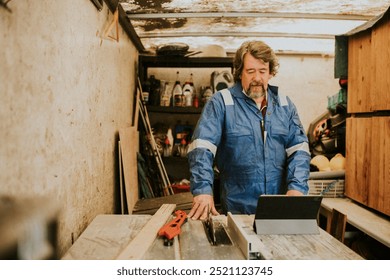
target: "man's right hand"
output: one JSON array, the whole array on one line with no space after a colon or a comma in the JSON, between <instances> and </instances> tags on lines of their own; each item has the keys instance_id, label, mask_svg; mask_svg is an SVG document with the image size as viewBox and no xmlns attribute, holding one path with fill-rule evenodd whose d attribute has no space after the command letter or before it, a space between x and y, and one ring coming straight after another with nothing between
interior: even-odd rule
<instances>
[{"instance_id":1,"label":"man's right hand","mask_svg":"<svg viewBox=\"0 0 390 280\"><path fill-rule=\"evenodd\" d=\"M195 196L194 195L192 208L188 215L188 217L194 219L192 220L196 220L198 219L203 220L207 219L207 218L210 211L212 215L219 215L219 214L216 209L214 204L214 200L212 195L204 194L199 195Z\"/></svg>"}]
</instances>

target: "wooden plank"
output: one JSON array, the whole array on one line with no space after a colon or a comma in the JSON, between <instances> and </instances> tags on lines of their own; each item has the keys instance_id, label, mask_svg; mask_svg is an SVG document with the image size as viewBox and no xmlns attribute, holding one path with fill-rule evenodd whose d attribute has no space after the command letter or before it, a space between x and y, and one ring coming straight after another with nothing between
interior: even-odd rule
<instances>
[{"instance_id":1,"label":"wooden plank","mask_svg":"<svg viewBox=\"0 0 390 280\"><path fill-rule=\"evenodd\" d=\"M341 212L347 215L347 223L348 223L365 233L383 244L390 247L390 218L383 216L381 216L373 212L368 210L354 202L350 199L346 198L323 198L321 206L330 211L333 209L336 209Z\"/></svg>"},{"instance_id":2,"label":"wooden plank","mask_svg":"<svg viewBox=\"0 0 390 280\"><path fill-rule=\"evenodd\" d=\"M352 117L346 119L346 159L345 182L345 195L366 205L368 198L368 189L370 185L370 179L371 145L371 136L372 122L371 118L356 118Z\"/></svg>"},{"instance_id":3,"label":"wooden plank","mask_svg":"<svg viewBox=\"0 0 390 280\"><path fill-rule=\"evenodd\" d=\"M137 155L139 139L137 129L134 127L127 127L119 130L119 134L121 143L121 153L123 161L124 177L127 205L128 209L128 213L132 213L132 210L137 201L139 197L138 180Z\"/></svg>"},{"instance_id":4,"label":"wooden plank","mask_svg":"<svg viewBox=\"0 0 390 280\"><path fill-rule=\"evenodd\" d=\"M139 112L140 107L139 106L139 101L138 101L140 98L140 90L138 86L136 90L137 93L136 93L135 105L133 121L133 128L134 126L137 130L138 128Z\"/></svg>"},{"instance_id":5,"label":"wooden plank","mask_svg":"<svg viewBox=\"0 0 390 280\"><path fill-rule=\"evenodd\" d=\"M189 192L180 193L163 197L152 198L148 199L144 199L138 200L133 209L133 214L154 214L159 208L163 204L176 204L176 210L187 210L191 209L192 205L193 195Z\"/></svg>"},{"instance_id":6,"label":"wooden plank","mask_svg":"<svg viewBox=\"0 0 390 280\"><path fill-rule=\"evenodd\" d=\"M130 241L134 239L145 225L151 218L151 215L98 215L95 218L62 258L66 260L113 260L125 247Z\"/></svg>"},{"instance_id":7,"label":"wooden plank","mask_svg":"<svg viewBox=\"0 0 390 280\"><path fill-rule=\"evenodd\" d=\"M371 154L370 168L371 172L370 177L370 181L368 193L368 203L366 205L380 212L390 216L390 159L389 155L390 147L390 117L373 117L372 122L372 135L371 139L372 143L371 148L372 149Z\"/></svg>"},{"instance_id":8,"label":"wooden plank","mask_svg":"<svg viewBox=\"0 0 390 280\"><path fill-rule=\"evenodd\" d=\"M145 253L149 248L152 244L157 236L158 231L167 221L176 207L176 204L163 204L160 208L156 213L148 222L142 229L138 235L122 250L116 258L117 259L125 260L130 259L142 259Z\"/></svg>"},{"instance_id":9,"label":"wooden plank","mask_svg":"<svg viewBox=\"0 0 390 280\"><path fill-rule=\"evenodd\" d=\"M373 53L372 58L374 69L372 73L373 77L372 89L369 94L372 100L372 107L373 111L382 110L390 110L390 81L389 76L390 78L390 18L388 13L387 17L383 18L380 23L373 27L372 32L372 49Z\"/></svg>"},{"instance_id":10,"label":"wooden plank","mask_svg":"<svg viewBox=\"0 0 390 280\"><path fill-rule=\"evenodd\" d=\"M345 245L320 228L320 234L306 235L257 235L257 238L261 241L262 249L261 254L265 259L286 260L327 260L362 259L362 257L360 256ZM254 217L253 215L234 215L235 219L239 218L241 223L245 225L248 229L252 226Z\"/></svg>"},{"instance_id":11,"label":"wooden plank","mask_svg":"<svg viewBox=\"0 0 390 280\"><path fill-rule=\"evenodd\" d=\"M123 172L122 155L121 148L121 144L119 140L118 143L118 156L119 162L118 166L119 170L119 179L120 185L119 183L120 189L120 198L121 214L125 214L125 194L124 187Z\"/></svg>"},{"instance_id":12,"label":"wooden plank","mask_svg":"<svg viewBox=\"0 0 390 280\"><path fill-rule=\"evenodd\" d=\"M348 101L347 105L348 109L348 113L367 112L371 112L371 98L369 92L371 92L371 80L373 75L372 71L371 46L371 31L368 30L349 37L348 54Z\"/></svg>"},{"instance_id":13,"label":"wooden plank","mask_svg":"<svg viewBox=\"0 0 390 280\"><path fill-rule=\"evenodd\" d=\"M346 226L347 216L339 211L333 208L331 217L330 234L333 236L339 241L344 243L345 232Z\"/></svg>"}]
</instances>

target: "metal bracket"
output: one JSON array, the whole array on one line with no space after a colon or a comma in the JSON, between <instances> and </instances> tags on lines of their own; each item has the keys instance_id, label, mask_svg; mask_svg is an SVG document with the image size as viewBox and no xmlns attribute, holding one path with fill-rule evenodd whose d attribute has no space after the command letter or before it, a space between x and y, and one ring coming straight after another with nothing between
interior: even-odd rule
<instances>
[{"instance_id":1,"label":"metal bracket","mask_svg":"<svg viewBox=\"0 0 390 280\"><path fill-rule=\"evenodd\" d=\"M244 255L248 260L265 259L267 257L263 255L266 251L263 244L253 229L253 217L246 215L233 215L228 211L227 220L227 225L233 241L240 249Z\"/></svg>"}]
</instances>

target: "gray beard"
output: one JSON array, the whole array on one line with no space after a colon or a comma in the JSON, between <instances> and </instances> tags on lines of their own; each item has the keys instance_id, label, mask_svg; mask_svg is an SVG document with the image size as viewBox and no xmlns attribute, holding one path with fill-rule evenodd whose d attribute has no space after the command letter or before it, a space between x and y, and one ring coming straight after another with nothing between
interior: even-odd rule
<instances>
[{"instance_id":1,"label":"gray beard","mask_svg":"<svg viewBox=\"0 0 390 280\"><path fill-rule=\"evenodd\" d=\"M248 92L248 96L253 99L259 98L265 96L266 92L264 88L265 87L262 87L262 91L260 92L253 92L251 91L251 87L249 87Z\"/></svg>"}]
</instances>

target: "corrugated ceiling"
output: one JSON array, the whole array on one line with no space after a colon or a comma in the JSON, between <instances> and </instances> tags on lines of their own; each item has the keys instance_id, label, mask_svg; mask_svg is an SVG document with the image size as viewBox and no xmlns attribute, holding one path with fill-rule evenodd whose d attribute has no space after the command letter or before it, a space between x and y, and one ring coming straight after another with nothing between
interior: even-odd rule
<instances>
[{"instance_id":1,"label":"corrugated ceiling","mask_svg":"<svg viewBox=\"0 0 390 280\"><path fill-rule=\"evenodd\" d=\"M159 45L176 42L187 43L192 51L199 50L203 45L216 44L224 47L227 52L234 52L244 40L260 39L272 46L277 52L296 52L330 54L334 54L334 36L343 34L377 16L386 11L390 5L390 0L311 0L289 0L283 1L271 0L265 1L243 0L156 0L119 0L121 4L145 49L152 50Z\"/></svg>"}]
</instances>

